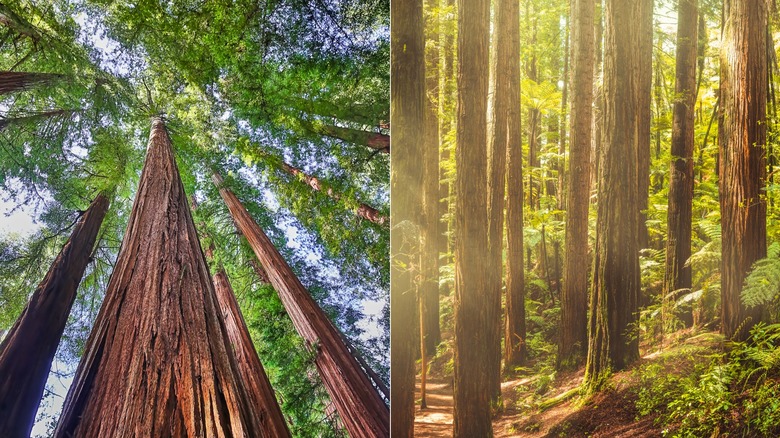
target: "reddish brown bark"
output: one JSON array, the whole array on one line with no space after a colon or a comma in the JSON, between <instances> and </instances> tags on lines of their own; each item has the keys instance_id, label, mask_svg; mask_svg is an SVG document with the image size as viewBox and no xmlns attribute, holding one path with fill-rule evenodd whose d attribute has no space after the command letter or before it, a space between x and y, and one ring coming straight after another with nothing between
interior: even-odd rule
<instances>
[{"instance_id":1,"label":"reddish brown bark","mask_svg":"<svg viewBox=\"0 0 780 438\"><path fill-rule=\"evenodd\" d=\"M567 252L564 269L564 285L561 297L561 312L560 335L557 366L563 368L579 366L587 354L587 307L589 263L585 262L588 258L588 219L590 184L590 152L592 136L594 61L594 42L593 23L595 11L595 0L574 0L572 12L572 68L571 136L570 147L569 174L567 193L566 248Z\"/></svg>"},{"instance_id":2,"label":"reddish brown bark","mask_svg":"<svg viewBox=\"0 0 780 438\"><path fill-rule=\"evenodd\" d=\"M146 159L120 253L106 291L106 295L69 392L55 433L56 437L154 436L191 437L248 437L263 436L259 416L243 386L214 290L194 226L167 132L161 119L154 119Z\"/></svg>"},{"instance_id":3,"label":"reddish brown bark","mask_svg":"<svg viewBox=\"0 0 780 438\"><path fill-rule=\"evenodd\" d=\"M487 195L485 188L487 177L487 98L488 94L490 6L490 0L471 0L458 2L458 92L457 121L455 229L455 302L454 307L455 329L454 384L454 437L492 437L490 370L484 364L491 359L494 332L493 327L499 317L484 294L488 286L487 267L488 241Z\"/></svg>"},{"instance_id":4,"label":"reddish brown bark","mask_svg":"<svg viewBox=\"0 0 780 438\"><path fill-rule=\"evenodd\" d=\"M506 296L505 316L504 351L505 366L508 370L523 363L526 357L525 293L524 286L523 246L523 198L522 138L521 131L520 84L519 80L510 80L507 92L509 103L507 114L507 143L506 147L507 159L507 190L506 223L507 245ZM506 31L510 35L507 49L515 58L520 52L520 32L518 20L519 6L513 10L515 4L510 4L506 12L507 16L515 17L515 21L510 21ZM516 58L507 67L506 75L510 78L518 78L520 74L520 61Z\"/></svg>"},{"instance_id":5,"label":"reddish brown bark","mask_svg":"<svg viewBox=\"0 0 780 438\"><path fill-rule=\"evenodd\" d=\"M0 437L28 437L35 421L35 415L44 390L50 367L76 296L77 289L90 258L97 235L109 205L107 195L99 194L75 226L70 237L51 266L46 276L36 289L24 310L0 345Z\"/></svg>"},{"instance_id":6,"label":"reddish brown bark","mask_svg":"<svg viewBox=\"0 0 780 438\"><path fill-rule=\"evenodd\" d=\"M247 239L260 263L265 269L274 288L277 292L298 333L303 337L309 347L315 354L315 363L324 384L348 432L354 437L381 437L389 435L389 410L356 360L349 352L336 329L319 306L314 301L281 255L231 190L223 186L222 178L215 173L213 178L236 224Z\"/></svg>"},{"instance_id":7,"label":"reddish brown bark","mask_svg":"<svg viewBox=\"0 0 780 438\"><path fill-rule=\"evenodd\" d=\"M634 39L636 54L638 59L636 69L632 71L636 78L636 103L635 114L637 118L637 134L635 138L637 163L637 191L639 239L638 248L641 249L649 247L649 237L646 223L647 217L645 212L648 207L650 171L651 125L652 120L651 107L652 83L653 39L653 0L632 0L637 35Z\"/></svg>"},{"instance_id":8,"label":"reddish brown bark","mask_svg":"<svg viewBox=\"0 0 780 438\"><path fill-rule=\"evenodd\" d=\"M62 75L50 73L24 72L0 71L0 95L8 94L17 91L29 88L40 84L44 84L62 77Z\"/></svg>"},{"instance_id":9,"label":"reddish brown bark","mask_svg":"<svg viewBox=\"0 0 780 438\"><path fill-rule=\"evenodd\" d=\"M674 101L670 173L667 221L667 238L664 287L663 296L668 297L671 292L687 289L689 291L692 285L691 268L685 265L691 254L692 214L692 205L694 182L694 169L693 160L695 117L697 48L698 40L697 35L698 27L691 24L698 21L698 0L678 0L678 16L675 94L678 98ZM678 313L687 327L693 323L690 308Z\"/></svg>"},{"instance_id":10,"label":"reddish brown bark","mask_svg":"<svg viewBox=\"0 0 780 438\"><path fill-rule=\"evenodd\" d=\"M300 178L313 189L317 191L323 191L331 198L338 200L342 197L336 192L331 188L322 183L318 178L307 174L301 170L282 161L281 168L286 172ZM384 225L388 223L387 217L383 215L376 209L364 203L359 203L356 213L359 217L380 225Z\"/></svg>"},{"instance_id":11,"label":"reddish brown bark","mask_svg":"<svg viewBox=\"0 0 780 438\"><path fill-rule=\"evenodd\" d=\"M596 242L589 325L589 344L585 380L587 387L592 391L600 386L609 372L623 369L638 357L638 337L629 332L637 320L640 279L638 252L639 213L629 214L625 212L637 212L637 164L636 139L638 128L636 88L633 75L640 62L635 48L639 35L632 2L621 0L606 0L606 21L604 75L604 140L599 179L599 191Z\"/></svg>"},{"instance_id":12,"label":"reddish brown bark","mask_svg":"<svg viewBox=\"0 0 780 438\"><path fill-rule=\"evenodd\" d=\"M746 276L755 261L766 256L766 200L763 192L766 176L766 123L767 61L766 51L767 3L762 1L743 1L725 0L724 5L724 26L721 53L721 107L719 165L720 200L722 223L722 251L721 272L722 332L728 338L745 339L753 325L762 319L761 307L745 308L740 299L740 293Z\"/></svg>"},{"instance_id":13,"label":"reddish brown bark","mask_svg":"<svg viewBox=\"0 0 780 438\"><path fill-rule=\"evenodd\" d=\"M242 315L229 280L225 271L220 266L212 277L218 302L221 309L230 343L236 357L240 378L252 402L252 406L259 414L261 426L264 435L272 437L290 437L290 433L270 382L259 358ZM206 258L213 259L213 245L206 250Z\"/></svg>"},{"instance_id":14,"label":"reddish brown bark","mask_svg":"<svg viewBox=\"0 0 780 438\"><path fill-rule=\"evenodd\" d=\"M390 153L390 136L385 134L354 129L330 125L322 125L314 128L315 132L352 143L367 146L373 149L386 153Z\"/></svg>"},{"instance_id":15,"label":"reddish brown bark","mask_svg":"<svg viewBox=\"0 0 780 438\"><path fill-rule=\"evenodd\" d=\"M391 190L392 206L390 242L391 254L390 272L391 276L390 304L392 309L391 336L391 385L392 437L411 438L414 434L415 363L418 315L416 303L419 271L419 227L423 224L420 209L422 203L423 167L420 162L418 151L420 140L425 135L425 43L423 5L420 1L399 1L392 4L391 11L391 25L394 34L391 40L391 98L391 124L393 128L393 148L398 152L391 154Z\"/></svg>"}]
</instances>

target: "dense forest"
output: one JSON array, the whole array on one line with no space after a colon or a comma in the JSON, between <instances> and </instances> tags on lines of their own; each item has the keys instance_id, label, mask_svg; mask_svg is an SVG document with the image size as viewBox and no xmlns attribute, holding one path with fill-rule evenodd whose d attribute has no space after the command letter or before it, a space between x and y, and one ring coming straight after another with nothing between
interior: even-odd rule
<instances>
[{"instance_id":1,"label":"dense forest","mask_svg":"<svg viewBox=\"0 0 780 438\"><path fill-rule=\"evenodd\" d=\"M0 4L0 195L5 216L0 217L0 436L224 436L377 437L389 434L389 105L390 15L389 1L316 0L218 1L2 0Z\"/></svg>"},{"instance_id":2,"label":"dense forest","mask_svg":"<svg viewBox=\"0 0 780 438\"><path fill-rule=\"evenodd\" d=\"M429 0L418 2L397 0L391 12L392 231L391 236L392 436L657 437L780 436L780 229L777 172L780 12L773 0Z\"/></svg>"}]
</instances>

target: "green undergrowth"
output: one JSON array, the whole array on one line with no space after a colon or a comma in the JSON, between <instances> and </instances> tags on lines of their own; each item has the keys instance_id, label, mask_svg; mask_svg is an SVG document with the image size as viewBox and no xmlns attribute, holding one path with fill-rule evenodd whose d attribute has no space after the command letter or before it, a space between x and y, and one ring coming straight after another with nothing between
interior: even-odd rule
<instances>
[{"instance_id":1,"label":"green undergrowth","mask_svg":"<svg viewBox=\"0 0 780 438\"><path fill-rule=\"evenodd\" d=\"M723 342L719 335L706 333L689 339L684 343L658 355L633 371L638 384L636 405L639 417L655 416L655 425L663 428L663 436L683 438L709 436L750 437L769 437L780 436L780 324L766 325L761 324L754 328L746 342Z\"/></svg>"}]
</instances>

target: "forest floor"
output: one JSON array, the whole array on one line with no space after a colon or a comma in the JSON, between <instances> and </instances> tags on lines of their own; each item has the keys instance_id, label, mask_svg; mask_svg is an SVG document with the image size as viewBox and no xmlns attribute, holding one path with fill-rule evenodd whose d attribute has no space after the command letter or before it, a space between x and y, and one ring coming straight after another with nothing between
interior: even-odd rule
<instances>
[{"instance_id":1,"label":"forest floor","mask_svg":"<svg viewBox=\"0 0 780 438\"><path fill-rule=\"evenodd\" d=\"M494 437L521 437L525 438L554 437L626 437L647 438L663 436L661 427L654 424L655 415L640 417L636 406L637 394L640 383L635 369L653 363L661 363L662 358L690 343L682 341L670 343L673 347L645 349L643 357L629 369L613 375L605 389L587 399L580 397L577 389L583 380L584 368L572 372L560 373L534 373L528 368L525 375L507 376L502 384L504 411L496 416L493 422ZM442 358L437 358L432 365L426 387L427 409L420 409L420 377L418 372L416 386L415 437L452 437L453 417L453 395L452 378L446 375L440 366ZM666 371L674 372L673 366Z\"/></svg>"}]
</instances>

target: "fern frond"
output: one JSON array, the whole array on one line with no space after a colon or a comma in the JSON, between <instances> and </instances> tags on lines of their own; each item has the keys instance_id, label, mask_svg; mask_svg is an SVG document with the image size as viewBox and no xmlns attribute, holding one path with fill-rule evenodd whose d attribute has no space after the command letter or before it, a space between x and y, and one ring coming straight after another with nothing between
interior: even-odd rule
<instances>
[{"instance_id":1,"label":"fern frond","mask_svg":"<svg viewBox=\"0 0 780 438\"><path fill-rule=\"evenodd\" d=\"M754 263L751 271L747 277L741 295L742 302L749 307L766 304L772 302L780 293L780 258L774 257L769 257L758 260Z\"/></svg>"}]
</instances>

